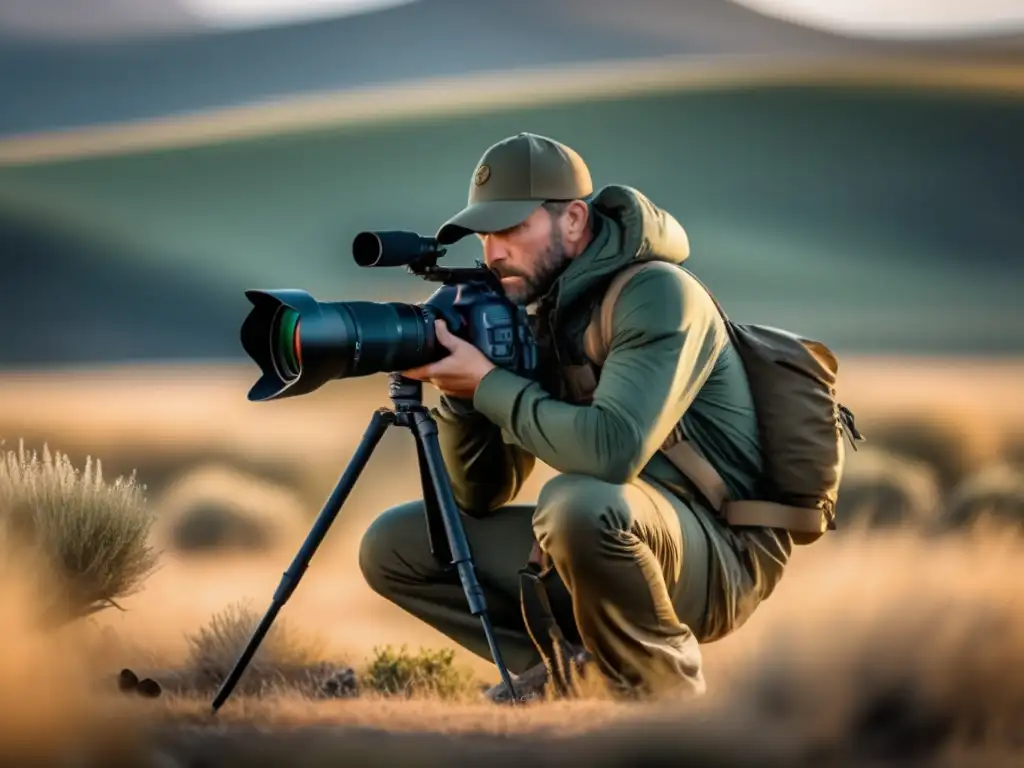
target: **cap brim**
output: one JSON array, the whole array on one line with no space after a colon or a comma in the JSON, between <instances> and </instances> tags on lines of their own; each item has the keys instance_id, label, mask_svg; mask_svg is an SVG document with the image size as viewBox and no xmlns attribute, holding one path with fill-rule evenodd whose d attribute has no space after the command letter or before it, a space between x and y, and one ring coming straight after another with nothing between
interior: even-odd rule
<instances>
[{"instance_id":1,"label":"cap brim","mask_svg":"<svg viewBox=\"0 0 1024 768\"><path fill-rule=\"evenodd\" d=\"M453 244L469 234L480 233L492 233L511 228L521 223L544 203L539 200L502 200L475 203L468 206L450 219L437 231L436 238L441 245Z\"/></svg>"}]
</instances>

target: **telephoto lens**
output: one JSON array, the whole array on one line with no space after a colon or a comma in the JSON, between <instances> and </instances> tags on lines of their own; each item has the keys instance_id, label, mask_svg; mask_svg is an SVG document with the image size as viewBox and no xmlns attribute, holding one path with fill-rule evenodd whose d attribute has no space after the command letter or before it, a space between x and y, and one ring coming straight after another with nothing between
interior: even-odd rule
<instances>
[{"instance_id":1,"label":"telephoto lens","mask_svg":"<svg viewBox=\"0 0 1024 768\"><path fill-rule=\"evenodd\" d=\"M437 344L434 321L442 315L432 306L394 302L320 302L302 290L279 290L275 291L246 291L254 307L242 325L241 340L246 351L260 367L263 375L250 392L249 400L263 400L308 393L330 380L368 376L376 373L407 370L439 359L448 352Z\"/></svg>"}]
</instances>

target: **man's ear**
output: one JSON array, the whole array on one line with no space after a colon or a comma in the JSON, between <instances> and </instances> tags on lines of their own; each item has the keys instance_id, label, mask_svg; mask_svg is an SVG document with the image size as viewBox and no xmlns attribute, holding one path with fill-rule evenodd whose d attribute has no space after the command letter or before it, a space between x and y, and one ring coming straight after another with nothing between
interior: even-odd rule
<instances>
[{"instance_id":1,"label":"man's ear","mask_svg":"<svg viewBox=\"0 0 1024 768\"><path fill-rule=\"evenodd\" d=\"M578 242L585 241L590 230L590 210L588 204L581 200L574 200L569 202L564 212L565 237L571 242Z\"/></svg>"}]
</instances>

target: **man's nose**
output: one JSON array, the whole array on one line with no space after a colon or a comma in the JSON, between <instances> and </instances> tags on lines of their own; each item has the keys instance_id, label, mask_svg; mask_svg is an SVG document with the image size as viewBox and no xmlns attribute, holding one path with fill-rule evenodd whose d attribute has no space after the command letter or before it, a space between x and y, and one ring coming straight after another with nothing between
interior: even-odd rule
<instances>
[{"instance_id":1,"label":"man's nose","mask_svg":"<svg viewBox=\"0 0 1024 768\"><path fill-rule=\"evenodd\" d=\"M493 238L485 236L482 243L485 264L489 267L493 267L505 258L504 250L500 246Z\"/></svg>"}]
</instances>

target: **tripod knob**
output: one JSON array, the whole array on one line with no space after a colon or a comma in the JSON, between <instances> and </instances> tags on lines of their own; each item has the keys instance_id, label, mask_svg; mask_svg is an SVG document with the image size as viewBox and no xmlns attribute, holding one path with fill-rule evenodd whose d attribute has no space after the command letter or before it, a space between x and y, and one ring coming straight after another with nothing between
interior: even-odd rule
<instances>
[{"instance_id":1,"label":"tripod knob","mask_svg":"<svg viewBox=\"0 0 1024 768\"><path fill-rule=\"evenodd\" d=\"M423 387L422 382L404 377L399 373L390 373L388 376L389 390L389 397L397 406L400 400L408 404L422 404L422 397Z\"/></svg>"}]
</instances>

